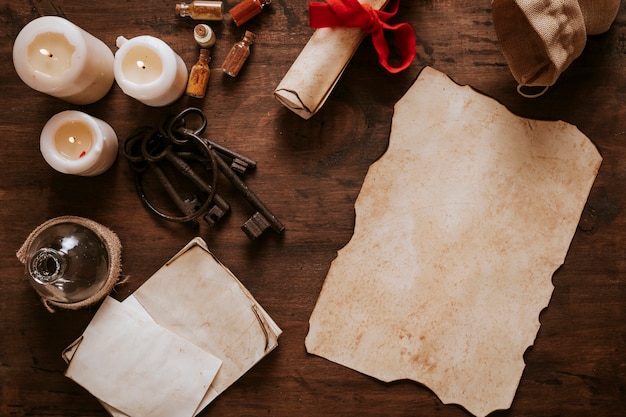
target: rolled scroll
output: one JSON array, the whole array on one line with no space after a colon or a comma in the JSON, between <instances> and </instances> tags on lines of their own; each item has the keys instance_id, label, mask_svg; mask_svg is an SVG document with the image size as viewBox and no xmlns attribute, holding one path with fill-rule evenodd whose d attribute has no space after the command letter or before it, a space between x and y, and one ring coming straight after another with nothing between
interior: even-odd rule
<instances>
[{"instance_id":1,"label":"rolled scroll","mask_svg":"<svg viewBox=\"0 0 626 417\"><path fill-rule=\"evenodd\" d=\"M341 76L365 36L365 31L359 28L336 27L332 28L321 28L316 30L277 87L274 92L274 96L286 107L306 120L312 117L322 106ZM388 0L363 0L359 2L378 10L384 7Z\"/></svg>"}]
</instances>

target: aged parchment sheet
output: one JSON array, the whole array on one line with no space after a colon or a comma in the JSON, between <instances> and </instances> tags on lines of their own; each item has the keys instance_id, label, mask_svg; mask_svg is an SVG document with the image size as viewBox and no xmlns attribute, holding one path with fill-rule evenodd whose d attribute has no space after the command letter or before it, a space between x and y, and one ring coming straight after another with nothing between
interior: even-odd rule
<instances>
[{"instance_id":1,"label":"aged parchment sheet","mask_svg":"<svg viewBox=\"0 0 626 417\"><path fill-rule=\"evenodd\" d=\"M523 352L533 343L540 325L538 315L548 305L553 289L551 278L564 259L602 159L593 144L575 127L563 122L536 121L517 117L494 100L455 83L432 68L426 68L395 108L389 146L385 155L371 166L355 205L356 217L354 236L333 261L312 315L306 342L307 351L384 381L411 379L427 385L444 403L458 403L478 417L510 406L524 369Z\"/></svg>"}]
</instances>

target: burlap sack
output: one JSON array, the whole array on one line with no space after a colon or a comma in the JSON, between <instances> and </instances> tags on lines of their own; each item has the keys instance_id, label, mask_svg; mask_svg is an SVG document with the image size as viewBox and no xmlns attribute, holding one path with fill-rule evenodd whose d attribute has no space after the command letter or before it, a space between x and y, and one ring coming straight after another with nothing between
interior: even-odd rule
<instances>
[{"instance_id":1,"label":"burlap sack","mask_svg":"<svg viewBox=\"0 0 626 417\"><path fill-rule=\"evenodd\" d=\"M529 86L549 87L554 84L561 74L583 51L587 35L601 33L608 30L618 11L620 0L493 0L492 7L494 26L504 55L512 73L520 87Z\"/></svg>"},{"instance_id":2,"label":"burlap sack","mask_svg":"<svg viewBox=\"0 0 626 417\"><path fill-rule=\"evenodd\" d=\"M577 0L581 9L585 23L587 35L595 35L603 33L607 31L615 19L619 10L620 0Z\"/></svg>"}]
</instances>

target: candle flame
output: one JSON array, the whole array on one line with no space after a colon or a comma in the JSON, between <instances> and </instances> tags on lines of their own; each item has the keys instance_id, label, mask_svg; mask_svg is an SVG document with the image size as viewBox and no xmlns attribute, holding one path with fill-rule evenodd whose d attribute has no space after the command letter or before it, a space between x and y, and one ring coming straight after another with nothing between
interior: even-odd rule
<instances>
[{"instance_id":1,"label":"candle flame","mask_svg":"<svg viewBox=\"0 0 626 417\"><path fill-rule=\"evenodd\" d=\"M137 61L137 66L142 69L146 69L146 66L144 62L140 60Z\"/></svg>"},{"instance_id":2,"label":"candle flame","mask_svg":"<svg viewBox=\"0 0 626 417\"><path fill-rule=\"evenodd\" d=\"M76 138L72 136L71 135L68 139L68 140L70 143L74 143L76 142Z\"/></svg>"},{"instance_id":3,"label":"candle flame","mask_svg":"<svg viewBox=\"0 0 626 417\"><path fill-rule=\"evenodd\" d=\"M48 50L44 48L41 48L39 51L41 54L47 56L51 58L53 57L53 54Z\"/></svg>"}]
</instances>

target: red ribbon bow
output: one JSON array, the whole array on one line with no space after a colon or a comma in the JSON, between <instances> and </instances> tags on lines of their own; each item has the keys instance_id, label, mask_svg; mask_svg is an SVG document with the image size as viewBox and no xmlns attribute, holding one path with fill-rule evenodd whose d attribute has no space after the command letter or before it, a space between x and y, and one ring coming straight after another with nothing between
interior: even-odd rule
<instances>
[{"instance_id":1,"label":"red ribbon bow","mask_svg":"<svg viewBox=\"0 0 626 417\"><path fill-rule=\"evenodd\" d=\"M370 5L361 3L357 0L327 0L326 3L315 2L309 3L310 27L314 28L333 27L359 27L372 36L372 42L378 54L381 65L391 73L397 73L409 67L416 54L416 40L413 28L407 23L392 25L387 24L386 21L396 14L399 4L399 0L392 0L392 6L389 12L373 9ZM388 63L389 48L384 35L384 29L393 31L396 44L402 59L401 65L395 67Z\"/></svg>"}]
</instances>

